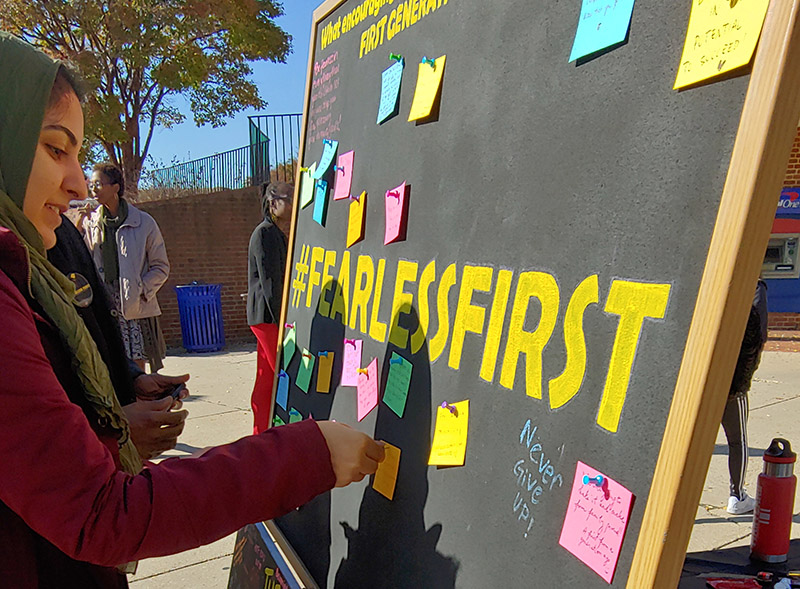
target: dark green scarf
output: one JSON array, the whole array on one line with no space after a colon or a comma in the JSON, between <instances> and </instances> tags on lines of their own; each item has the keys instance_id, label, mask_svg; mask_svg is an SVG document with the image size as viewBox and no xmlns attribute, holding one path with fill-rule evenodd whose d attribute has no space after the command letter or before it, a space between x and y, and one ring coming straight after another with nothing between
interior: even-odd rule
<instances>
[{"instance_id":1,"label":"dark green scarf","mask_svg":"<svg viewBox=\"0 0 800 589\"><path fill-rule=\"evenodd\" d=\"M100 214L101 228L102 232L101 239L101 247L104 276L105 281L110 284L116 281L119 277L119 263L116 236L117 231L127 218L128 214L128 205L125 199L120 197L118 215L115 217L111 217L107 208L103 205Z\"/></svg>"},{"instance_id":2,"label":"dark green scarf","mask_svg":"<svg viewBox=\"0 0 800 589\"><path fill-rule=\"evenodd\" d=\"M29 294L42 308L59 333L66 348L72 356L72 366L83 388L83 395L103 425L110 427L117 433L121 465L126 472L135 474L142 469L141 460L130 437L129 426L114 392L107 367L102 360L95 343L73 305L74 287L70 281L47 261L42 240L34 226L23 214L22 207L47 103L60 64L31 46L6 33L0 32L0 225L14 232L26 249L29 260Z\"/></svg>"}]
</instances>

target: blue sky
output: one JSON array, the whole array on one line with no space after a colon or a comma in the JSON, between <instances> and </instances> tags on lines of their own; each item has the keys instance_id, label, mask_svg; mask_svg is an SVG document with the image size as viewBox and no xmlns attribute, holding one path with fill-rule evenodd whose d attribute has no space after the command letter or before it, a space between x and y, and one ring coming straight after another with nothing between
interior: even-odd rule
<instances>
[{"instance_id":1,"label":"blue sky","mask_svg":"<svg viewBox=\"0 0 800 589\"><path fill-rule=\"evenodd\" d=\"M268 104L264 110L247 109L228 121L224 127L214 128L208 125L198 128L193 122L188 104L180 98L175 98L175 103L188 118L184 123L171 129L156 128L149 152L156 162L147 159L146 168L166 166L175 158L180 162L207 156L248 145L247 116L255 114L273 114L298 113L302 111L306 77L309 45L313 11L323 0L284 0L284 15L275 21L293 38L293 49L285 64L274 64L270 62L258 62L253 64L253 79L258 86L261 96Z\"/></svg>"}]
</instances>

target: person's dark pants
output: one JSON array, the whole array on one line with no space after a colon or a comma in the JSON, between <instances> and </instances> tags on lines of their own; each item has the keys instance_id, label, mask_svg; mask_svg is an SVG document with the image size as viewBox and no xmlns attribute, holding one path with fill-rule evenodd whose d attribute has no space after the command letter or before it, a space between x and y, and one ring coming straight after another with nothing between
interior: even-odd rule
<instances>
[{"instance_id":1,"label":"person's dark pants","mask_svg":"<svg viewBox=\"0 0 800 589\"><path fill-rule=\"evenodd\" d=\"M273 386L275 371L278 337L278 324L261 324L250 326L257 339L257 374L251 398L251 405L254 417L254 435L263 432L270 426L269 420L273 395Z\"/></svg>"},{"instance_id":2,"label":"person's dark pants","mask_svg":"<svg viewBox=\"0 0 800 589\"><path fill-rule=\"evenodd\" d=\"M748 452L747 433L747 421L749 409L748 392L740 392L728 397L722 419L722 423L728 442L729 454L728 463L730 478L730 495L741 500L747 467Z\"/></svg>"}]
</instances>

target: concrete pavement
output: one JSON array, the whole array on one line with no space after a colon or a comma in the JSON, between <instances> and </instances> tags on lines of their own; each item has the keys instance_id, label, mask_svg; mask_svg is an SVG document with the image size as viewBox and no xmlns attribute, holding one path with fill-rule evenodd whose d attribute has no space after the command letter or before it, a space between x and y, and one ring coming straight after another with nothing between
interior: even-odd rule
<instances>
[{"instance_id":1,"label":"concrete pavement","mask_svg":"<svg viewBox=\"0 0 800 589\"><path fill-rule=\"evenodd\" d=\"M186 404L190 414L177 448L167 455L184 456L199 448L232 441L252 432L252 418L249 400L255 373L255 346L235 348L221 353L171 355L165 361L164 374L191 373L189 385L192 395ZM789 352L769 351L764 354L751 391L749 428L750 456L747 478L748 490L755 495L757 477L762 467L761 455L773 437L786 437L800 449L800 355ZM725 512L728 495L727 446L724 434L720 428L689 546L689 552L717 550L749 545L753 515L731 516ZM213 544L173 556L141 561L137 574L130 577L132 589L214 589L226 586L234 539L232 535ZM800 489L796 500L792 538L800 538Z\"/></svg>"}]
</instances>

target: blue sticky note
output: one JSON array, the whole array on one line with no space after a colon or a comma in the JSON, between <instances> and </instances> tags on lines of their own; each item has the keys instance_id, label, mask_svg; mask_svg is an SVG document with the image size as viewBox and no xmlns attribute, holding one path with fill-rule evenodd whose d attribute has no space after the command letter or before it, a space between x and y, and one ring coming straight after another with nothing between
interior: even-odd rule
<instances>
[{"instance_id":1,"label":"blue sticky note","mask_svg":"<svg viewBox=\"0 0 800 589\"><path fill-rule=\"evenodd\" d=\"M314 221L323 226L325 225L328 201L327 194L328 182L324 180L317 180L314 199L313 218Z\"/></svg>"},{"instance_id":2,"label":"blue sticky note","mask_svg":"<svg viewBox=\"0 0 800 589\"><path fill-rule=\"evenodd\" d=\"M634 0L583 0L577 29L571 53L569 58L570 62L625 40L630 23L633 8Z\"/></svg>"},{"instance_id":3,"label":"blue sticky note","mask_svg":"<svg viewBox=\"0 0 800 589\"><path fill-rule=\"evenodd\" d=\"M377 120L377 124L380 124L396 111L404 64L402 59L382 72L381 94Z\"/></svg>"},{"instance_id":4,"label":"blue sticky note","mask_svg":"<svg viewBox=\"0 0 800 589\"><path fill-rule=\"evenodd\" d=\"M278 404L285 410L287 410L289 386L289 375L284 370L280 370L278 379L277 400Z\"/></svg>"},{"instance_id":5,"label":"blue sticky note","mask_svg":"<svg viewBox=\"0 0 800 589\"><path fill-rule=\"evenodd\" d=\"M328 170L333 160L338 147L338 140L324 139L324 149L317 168L313 174L314 179L319 180Z\"/></svg>"}]
</instances>

